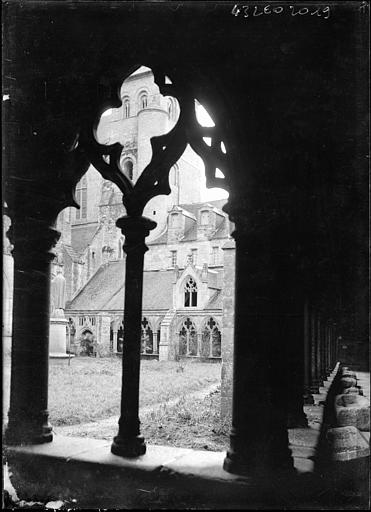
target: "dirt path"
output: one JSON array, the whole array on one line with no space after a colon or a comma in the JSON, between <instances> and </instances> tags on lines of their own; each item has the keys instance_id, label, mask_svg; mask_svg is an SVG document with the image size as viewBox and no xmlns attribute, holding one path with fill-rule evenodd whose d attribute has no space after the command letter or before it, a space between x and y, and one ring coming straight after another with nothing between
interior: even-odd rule
<instances>
[{"instance_id":1,"label":"dirt path","mask_svg":"<svg viewBox=\"0 0 371 512\"><path fill-rule=\"evenodd\" d=\"M104 439L110 439L112 436L117 434L118 422L118 416L113 416L102 420L72 425L58 426L52 428L55 435L72 436L83 437L87 436ZM165 402L161 402L148 406L140 408L140 416L142 419L149 414L159 409L163 405L170 407L177 404L182 398L181 396ZM187 398L202 399L214 391L219 387L220 383L213 383L212 385L187 395Z\"/></svg>"}]
</instances>

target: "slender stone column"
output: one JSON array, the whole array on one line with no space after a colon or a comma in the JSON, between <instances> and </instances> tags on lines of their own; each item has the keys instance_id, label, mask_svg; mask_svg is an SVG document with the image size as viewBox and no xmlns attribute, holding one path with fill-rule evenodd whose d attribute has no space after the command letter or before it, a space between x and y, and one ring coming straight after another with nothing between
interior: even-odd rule
<instances>
[{"instance_id":1,"label":"slender stone column","mask_svg":"<svg viewBox=\"0 0 371 512\"><path fill-rule=\"evenodd\" d=\"M326 379L326 363L325 359L326 355L326 325L325 323L321 318L320 323L319 329L320 343L320 380L322 384L325 379Z\"/></svg>"},{"instance_id":2,"label":"slender stone column","mask_svg":"<svg viewBox=\"0 0 371 512\"><path fill-rule=\"evenodd\" d=\"M317 334L317 315L315 309L311 307L310 310L310 333L311 355L311 387L310 389L312 393L319 393L319 380L317 362L318 355L317 352L318 341Z\"/></svg>"},{"instance_id":3,"label":"slender stone column","mask_svg":"<svg viewBox=\"0 0 371 512\"><path fill-rule=\"evenodd\" d=\"M261 256L260 242L265 236L255 243L239 231L247 224L245 219L236 222L236 230L233 235L236 241L235 296L234 359L232 425L230 437L230 447L224 461L224 469L229 472L254 476L272 471L292 469L293 463L288 444L288 437L286 425L285 380L280 349L284 340L277 327L279 323L278 300L275 295L275 282L269 274L270 262L265 262Z\"/></svg>"},{"instance_id":4,"label":"slender stone column","mask_svg":"<svg viewBox=\"0 0 371 512\"><path fill-rule=\"evenodd\" d=\"M153 354L158 354L158 346L157 331L155 332L153 332Z\"/></svg>"},{"instance_id":5,"label":"slender stone column","mask_svg":"<svg viewBox=\"0 0 371 512\"><path fill-rule=\"evenodd\" d=\"M311 352L312 348L311 341L311 321L308 301L306 300L304 304L304 327L303 325L304 332L304 404L310 405L314 403L314 399L311 393L312 380L311 363Z\"/></svg>"},{"instance_id":6,"label":"slender stone column","mask_svg":"<svg viewBox=\"0 0 371 512\"><path fill-rule=\"evenodd\" d=\"M117 220L116 224L125 236L125 241L123 248L127 255L126 263L124 319L123 364L121 399L121 413L119 421L119 434L114 438L111 448L112 454L128 457L134 457L144 454L146 450L144 439L140 434L140 423L138 415L139 409L139 388L140 366L141 338L142 305L143 271L144 254L148 249L145 243L145 237L149 235L150 230L156 228L156 223L145 217L132 217L126 216Z\"/></svg>"},{"instance_id":7,"label":"slender stone column","mask_svg":"<svg viewBox=\"0 0 371 512\"><path fill-rule=\"evenodd\" d=\"M117 350L117 329L113 329L112 334L112 342L111 353L114 354Z\"/></svg>"},{"instance_id":8,"label":"slender stone column","mask_svg":"<svg viewBox=\"0 0 371 512\"><path fill-rule=\"evenodd\" d=\"M197 357L200 357L201 353L202 334L202 333L197 332Z\"/></svg>"},{"instance_id":9,"label":"slender stone column","mask_svg":"<svg viewBox=\"0 0 371 512\"><path fill-rule=\"evenodd\" d=\"M327 323L326 328L326 348L325 367L327 377L329 375L331 371L330 362L330 327L329 323Z\"/></svg>"},{"instance_id":10,"label":"slender stone column","mask_svg":"<svg viewBox=\"0 0 371 512\"><path fill-rule=\"evenodd\" d=\"M316 318L316 370L318 382L318 386L322 386L322 378L321 357L321 341L322 343L321 334L321 318L319 313L317 311Z\"/></svg>"},{"instance_id":11,"label":"slender stone column","mask_svg":"<svg viewBox=\"0 0 371 512\"><path fill-rule=\"evenodd\" d=\"M61 234L50 227L48 222L37 220L30 216L23 220L13 219L10 236L13 244L14 270L13 319L13 329L9 421L5 436L7 444L37 444L53 441L52 429L48 421L48 373L49 351L49 333L50 263L54 256L50 251Z\"/></svg>"},{"instance_id":12,"label":"slender stone column","mask_svg":"<svg viewBox=\"0 0 371 512\"><path fill-rule=\"evenodd\" d=\"M308 422L303 408L304 404L304 345L305 341L304 324L304 313L303 302L300 297L297 297L297 305L290 304L293 313L296 308L296 314L287 315L283 315L282 321L286 343L286 354L287 364L286 381L288 413L288 419L287 424L288 428L304 428L308 426Z\"/></svg>"}]
</instances>

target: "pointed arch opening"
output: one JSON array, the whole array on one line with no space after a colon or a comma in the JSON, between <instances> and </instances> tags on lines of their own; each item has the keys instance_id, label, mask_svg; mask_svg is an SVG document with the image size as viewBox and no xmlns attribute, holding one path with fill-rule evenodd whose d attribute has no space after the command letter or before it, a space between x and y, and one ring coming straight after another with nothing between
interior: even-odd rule
<instances>
[{"instance_id":1,"label":"pointed arch opening","mask_svg":"<svg viewBox=\"0 0 371 512\"><path fill-rule=\"evenodd\" d=\"M201 345L201 356L205 358L221 358L221 332L219 328L218 324L213 317L209 317L206 321L203 328L202 332Z\"/></svg>"},{"instance_id":2,"label":"pointed arch opening","mask_svg":"<svg viewBox=\"0 0 371 512\"><path fill-rule=\"evenodd\" d=\"M185 282L184 287L184 307L197 307L198 295L198 289L196 281L195 281L190 275Z\"/></svg>"},{"instance_id":3,"label":"pointed arch opening","mask_svg":"<svg viewBox=\"0 0 371 512\"><path fill-rule=\"evenodd\" d=\"M197 331L194 323L188 316L183 322L180 329L179 334L179 346L178 350L179 356L197 356L198 354Z\"/></svg>"}]
</instances>

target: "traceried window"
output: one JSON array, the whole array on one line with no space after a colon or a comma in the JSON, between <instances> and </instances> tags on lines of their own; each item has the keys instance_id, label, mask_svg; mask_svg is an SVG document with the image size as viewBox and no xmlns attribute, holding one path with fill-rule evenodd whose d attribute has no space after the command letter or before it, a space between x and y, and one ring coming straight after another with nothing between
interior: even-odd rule
<instances>
[{"instance_id":1,"label":"traceried window","mask_svg":"<svg viewBox=\"0 0 371 512\"><path fill-rule=\"evenodd\" d=\"M124 98L123 104L124 118L129 118L130 116L130 102L128 98L126 98L125 100Z\"/></svg>"},{"instance_id":2,"label":"traceried window","mask_svg":"<svg viewBox=\"0 0 371 512\"><path fill-rule=\"evenodd\" d=\"M82 220L87 218L87 179L85 175L80 181L77 186L76 191L76 196L77 202L80 206L80 210L76 210L76 220Z\"/></svg>"},{"instance_id":3,"label":"traceried window","mask_svg":"<svg viewBox=\"0 0 371 512\"><path fill-rule=\"evenodd\" d=\"M170 252L171 267L175 267L177 264L177 252L178 251L174 250Z\"/></svg>"},{"instance_id":4,"label":"traceried window","mask_svg":"<svg viewBox=\"0 0 371 512\"><path fill-rule=\"evenodd\" d=\"M79 317L79 324L80 326L84 325L84 317Z\"/></svg>"},{"instance_id":5,"label":"traceried window","mask_svg":"<svg viewBox=\"0 0 371 512\"><path fill-rule=\"evenodd\" d=\"M202 332L201 356L208 358L217 358L221 357L221 333L215 320L211 317L208 319Z\"/></svg>"},{"instance_id":6,"label":"traceried window","mask_svg":"<svg viewBox=\"0 0 371 512\"><path fill-rule=\"evenodd\" d=\"M201 213L201 217L200 222L201 220L201 225L203 225L204 226L209 224L209 211L202 211Z\"/></svg>"},{"instance_id":7,"label":"traceried window","mask_svg":"<svg viewBox=\"0 0 371 512\"><path fill-rule=\"evenodd\" d=\"M146 93L142 93L139 100L139 105L140 109L144 109L147 108L148 104L148 96Z\"/></svg>"},{"instance_id":8,"label":"traceried window","mask_svg":"<svg viewBox=\"0 0 371 512\"><path fill-rule=\"evenodd\" d=\"M144 317L141 323L141 353L144 354L152 354L153 352L153 332L149 324L148 320Z\"/></svg>"},{"instance_id":9,"label":"traceried window","mask_svg":"<svg viewBox=\"0 0 371 512\"><path fill-rule=\"evenodd\" d=\"M190 318L186 318L183 323L180 329L179 334L179 356L198 356L197 336L196 329L194 324Z\"/></svg>"},{"instance_id":10,"label":"traceried window","mask_svg":"<svg viewBox=\"0 0 371 512\"><path fill-rule=\"evenodd\" d=\"M185 284L184 291L184 306L187 307L196 307L197 305L197 286L196 282L191 278L193 277L189 277L186 282Z\"/></svg>"}]
</instances>

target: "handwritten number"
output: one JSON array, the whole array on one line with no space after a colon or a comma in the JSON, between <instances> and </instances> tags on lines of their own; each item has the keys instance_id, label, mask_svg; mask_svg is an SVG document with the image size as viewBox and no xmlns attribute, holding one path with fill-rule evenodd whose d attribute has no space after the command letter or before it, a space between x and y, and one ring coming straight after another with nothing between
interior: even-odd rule
<instances>
[{"instance_id":1,"label":"handwritten number","mask_svg":"<svg viewBox=\"0 0 371 512\"><path fill-rule=\"evenodd\" d=\"M368 2L364 1L363 1L359 8L359 10L363 13L365 12L368 5Z\"/></svg>"},{"instance_id":2,"label":"handwritten number","mask_svg":"<svg viewBox=\"0 0 371 512\"><path fill-rule=\"evenodd\" d=\"M231 12L231 14L235 15L233 16L238 16L240 12L240 9L237 4L235 4Z\"/></svg>"}]
</instances>

